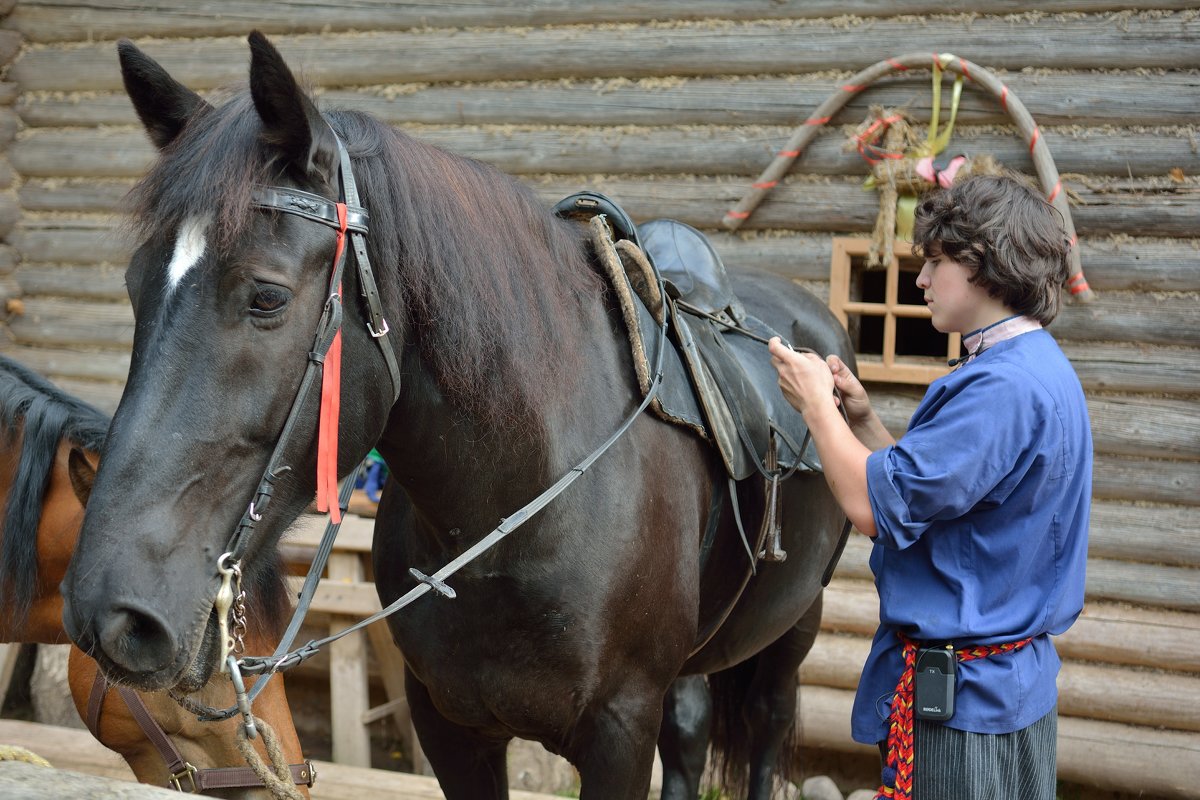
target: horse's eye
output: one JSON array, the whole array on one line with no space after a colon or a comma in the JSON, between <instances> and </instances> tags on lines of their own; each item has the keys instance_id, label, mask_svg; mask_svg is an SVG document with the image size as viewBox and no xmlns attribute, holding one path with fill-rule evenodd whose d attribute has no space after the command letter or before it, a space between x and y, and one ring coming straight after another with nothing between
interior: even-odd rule
<instances>
[{"instance_id":1,"label":"horse's eye","mask_svg":"<svg viewBox=\"0 0 1200 800\"><path fill-rule=\"evenodd\" d=\"M289 301L291 296L290 291L278 286L259 284L255 295L252 301L250 311L252 315L259 317L268 317L276 315L284 309Z\"/></svg>"}]
</instances>

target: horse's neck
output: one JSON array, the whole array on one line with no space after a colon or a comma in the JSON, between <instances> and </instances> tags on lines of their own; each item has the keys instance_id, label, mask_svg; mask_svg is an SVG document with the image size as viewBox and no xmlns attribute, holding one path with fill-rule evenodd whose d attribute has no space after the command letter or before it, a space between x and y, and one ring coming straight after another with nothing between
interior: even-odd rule
<instances>
[{"instance_id":1,"label":"horse's neck","mask_svg":"<svg viewBox=\"0 0 1200 800\"><path fill-rule=\"evenodd\" d=\"M510 513L557 479L610 435L626 412L625 401L636 405L636 400L623 388L633 373L628 362L628 345L618 336L602 308L582 309L579 322L590 334L581 369L555 385L558 396L540 398L536 407L525 408L520 418L498 427L471 416L448 401L412 347L406 348L404 367L405 385L379 446L393 475L419 507L425 503L448 508L469 504L472 508L494 505L485 515Z\"/></svg>"}]
</instances>

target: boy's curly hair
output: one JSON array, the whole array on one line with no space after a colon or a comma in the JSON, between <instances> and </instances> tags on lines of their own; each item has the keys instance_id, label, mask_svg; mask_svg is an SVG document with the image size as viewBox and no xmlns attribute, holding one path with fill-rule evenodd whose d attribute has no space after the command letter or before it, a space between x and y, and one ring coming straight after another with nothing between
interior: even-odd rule
<instances>
[{"instance_id":1,"label":"boy's curly hair","mask_svg":"<svg viewBox=\"0 0 1200 800\"><path fill-rule=\"evenodd\" d=\"M1071 245L1065 234L1061 213L1031 188L1011 175L978 175L965 178L946 189L932 191L923 196L917 207L914 224L914 254L939 252L973 271L970 280L1013 310L1048 325L1059 313L1061 288L1069 273L1068 255Z\"/></svg>"}]
</instances>

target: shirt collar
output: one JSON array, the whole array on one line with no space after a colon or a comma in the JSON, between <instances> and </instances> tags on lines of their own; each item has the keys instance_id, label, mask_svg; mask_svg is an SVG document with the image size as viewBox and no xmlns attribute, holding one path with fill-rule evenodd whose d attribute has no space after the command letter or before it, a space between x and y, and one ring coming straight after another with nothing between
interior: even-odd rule
<instances>
[{"instance_id":1,"label":"shirt collar","mask_svg":"<svg viewBox=\"0 0 1200 800\"><path fill-rule=\"evenodd\" d=\"M1028 316L1014 315L964 335L962 343L968 355L958 363L966 363L972 360L984 351L997 343L1043 327L1039 321Z\"/></svg>"}]
</instances>

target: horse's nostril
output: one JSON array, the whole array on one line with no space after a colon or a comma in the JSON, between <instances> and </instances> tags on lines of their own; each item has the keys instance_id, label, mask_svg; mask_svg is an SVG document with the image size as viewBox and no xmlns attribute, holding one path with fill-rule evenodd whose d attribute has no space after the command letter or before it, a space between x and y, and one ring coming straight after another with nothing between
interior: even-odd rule
<instances>
[{"instance_id":1,"label":"horse's nostril","mask_svg":"<svg viewBox=\"0 0 1200 800\"><path fill-rule=\"evenodd\" d=\"M170 666L174 659L176 648L173 635L162 619L152 612L127 606L121 606L112 609L108 615L100 621L99 642L103 651L114 663L131 672L138 673L155 672Z\"/></svg>"}]
</instances>

